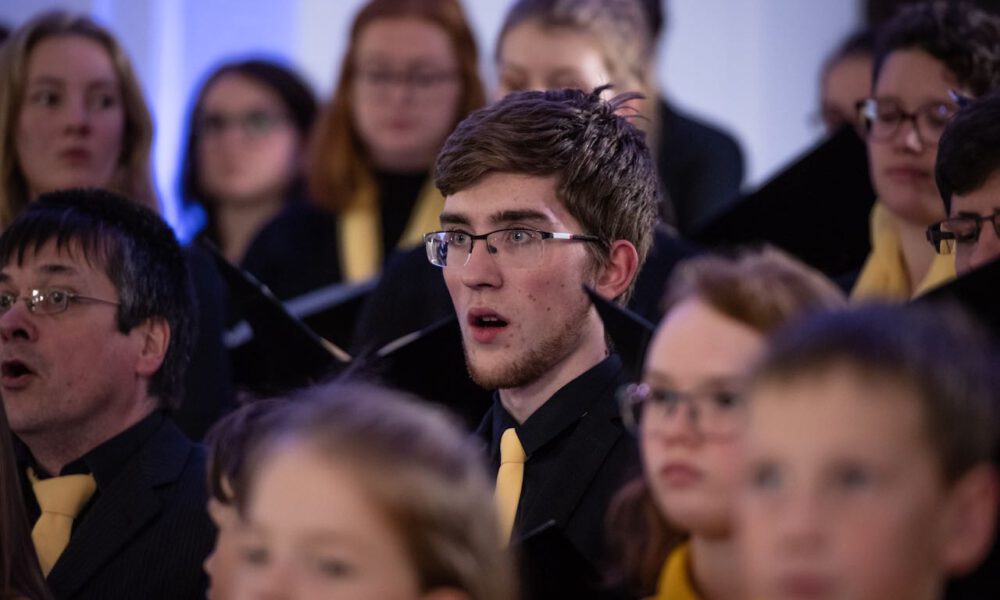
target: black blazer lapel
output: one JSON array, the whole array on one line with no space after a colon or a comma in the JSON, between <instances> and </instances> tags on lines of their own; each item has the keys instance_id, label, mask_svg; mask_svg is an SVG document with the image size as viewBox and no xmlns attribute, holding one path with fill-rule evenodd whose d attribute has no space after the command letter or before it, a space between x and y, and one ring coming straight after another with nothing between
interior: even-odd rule
<instances>
[{"instance_id":1,"label":"black blazer lapel","mask_svg":"<svg viewBox=\"0 0 1000 600\"><path fill-rule=\"evenodd\" d=\"M193 445L170 420L166 420L129 462L107 490L103 490L74 532L71 542L48 576L47 581L56 597L69 597L75 594L140 531L163 510L163 505L154 488L166 483L172 483L179 478Z\"/></svg>"},{"instance_id":2,"label":"black blazer lapel","mask_svg":"<svg viewBox=\"0 0 1000 600\"><path fill-rule=\"evenodd\" d=\"M583 415L568 441L568 445L573 448L573 459L567 461L567 468L560 471L547 481L533 503L523 508L520 521L521 532L528 532L550 520L555 520L558 525L564 528L616 444L624 433L623 429L602 410Z\"/></svg>"}]
</instances>

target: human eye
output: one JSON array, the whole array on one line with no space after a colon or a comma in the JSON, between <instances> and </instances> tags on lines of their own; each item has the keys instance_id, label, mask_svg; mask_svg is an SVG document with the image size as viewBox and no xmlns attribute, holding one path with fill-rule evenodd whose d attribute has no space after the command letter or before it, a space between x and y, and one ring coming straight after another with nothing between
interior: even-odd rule
<instances>
[{"instance_id":1,"label":"human eye","mask_svg":"<svg viewBox=\"0 0 1000 600\"><path fill-rule=\"evenodd\" d=\"M743 400L740 394L734 391L728 390L719 390L708 395L714 408L720 409L725 411L729 411L737 409L743 406Z\"/></svg>"},{"instance_id":2,"label":"human eye","mask_svg":"<svg viewBox=\"0 0 1000 600\"><path fill-rule=\"evenodd\" d=\"M277 120L275 116L263 110L255 110L246 114L243 120L243 124L247 132L253 135L260 135L269 131L273 126Z\"/></svg>"},{"instance_id":3,"label":"human eye","mask_svg":"<svg viewBox=\"0 0 1000 600\"><path fill-rule=\"evenodd\" d=\"M218 113L205 113L198 121L198 130L204 135L216 135L222 132L226 127L226 118L222 115Z\"/></svg>"},{"instance_id":4,"label":"human eye","mask_svg":"<svg viewBox=\"0 0 1000 600\"><path fill-rule=\"evenodd\" d=\"M504 232L504 241L510 245L524 245L532 243L539 238L537 232L525 229L509 229Z\"/></svg>"},{"instance_id":5,"label":"human eye","mask_svg":"<svg viewBox=\"0 0 1000 600\"><path fill-rule=\"evenodd\" d=\"M13 307L17 300L17 295L13 293L9 292L0 292L0 311L5 312Z\"/></svg>"},{"instance_id":6,"label":"human eye","mask_svg":"<svg viewBox=\"0 0 1000 600\"><path fill-rule=\"evenodd\" d=\"M837 490L847 492L867 489L874 483L875 479L874 475L871 470L863 465L854 463L838 465L833 471L832 478L832 483Z\"/></svg>"},{"instance_id":7,"label":"human eye","mask_svg":"<svg viewBox=\"0 0 1000 600\"><path fill-rule=\"evenodd\" d=\"M748 484L751 490L762 492L777 492L785 483L785 478L780 467L772 461L764 461L757 464L750 466Z\"/></svg>"},{"instance_id":8,"label":"human eye","mask_svg":"<svg viewBox=\"0 0 1000 600\"><path fill-rule=\"evenodd\" d=\"M875 106L875 110L873 116L875 121L884 124L897 124L902 118L903 112L894 102L878 102Z\"/></svg>"},{"instance_id":9,"label":"human eye","mask_svg":"<svg viewBox=\"0 0 1000 600\"><path fill-rule=\"evenodd\" d=\"M950 106L943 103L930 105L921 111L921 115L924 119L926 125L938 129L943 129L954 114L954 109Z\"/></svg>"},{"instance_id":10,"label":"human eye","mask_svg":"<svg viewBox=\"0 0 1000 600\"><path fill-rule=\"evenodd\" d=\"M267 548L262 543L249 543L240 549L239 556L242 562L248 565L256 567L262 567L266 565L270 562L270 554Z\"/></svg>"},{"instance_id":11,"label":"human eye","mask_svg":"<svg viewBox=\"0 0 1000 600\"><path fill-rule=\"evenodd\" d=\"M463 247L468 246L471 241L471 234L461 230L454 230L446 232L445 242L449 245L453 245L459 247Z\"/></svg>"},{"instance_id":12,"label":"human eye","mask_svg":"<svg viewBox=\"0 0 1000 600\"><path fill-rule=\"evenodd\" d=\"M99 90L90 94L88 98L88 103L92 108L100 110L106 110L117 107L119 103L119 99L117 94L109 90Z\"/></svg>"},{"instance_id":13,"label":"human eye","mask_svg":"<svg viewBox=\"0 0 1000 600\"><path fill-rule=\"evenodd\" d=\"M327 578L341 578L350 577L354 575L356 571L355 567L347 561L335 556L314 556L308 562L314 571Z\"/></svg>"},{"instance_id":14,"label":"human eye","mask_svg":"<svg viewBox=\"0 0 1000 600\"><path fill-rule=\"evenodd\" d=\"M650 388L648 396L649 400L654 404L668 411L672 411L675 406L680 402L681 397L681 393L676 390L665 388Z\"/></svg>"},{"instance_id":15,"label":"human eye","mask_svg":"<svg viewBox=\"0 0 1000 600\"><path fill-rule=\"evenodd\" d=\"M43 107L51 107L57 105L62 97L60 95L56 90L44 88L46 89L37 89L29 94L29 102L33 105Z\"/></svg>"},{"instance_id":16,"label":"human eye","mask_svg":"<svg viewBox=\"0 0 1000 600\"><path fill-rule=\"evenodd\" d=\"M978 240L980 227L977 219L968 217L960 217L949 219L942 223L942 230L951 233L958 244L967 244L974 243Z\"/></svg>"}]
</instances>

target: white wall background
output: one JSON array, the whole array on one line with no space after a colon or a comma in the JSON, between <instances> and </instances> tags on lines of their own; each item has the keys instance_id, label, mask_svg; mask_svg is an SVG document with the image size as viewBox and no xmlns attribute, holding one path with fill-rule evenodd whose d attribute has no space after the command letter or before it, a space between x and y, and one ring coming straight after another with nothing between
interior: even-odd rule
<instances>
[{"instance_id":1,"label":"white wall background","mask_svg":"<svg viewBox=\"0 0 1000 600\"><path fill-rule=\"evenodd\" d=\"M668 0L668 29L660 49L659 74L661 85L679 106L731 131L741 141L747 161L747 187L754 187L818 139L821 130L809 122L816 109L818 71L827 52L861 21L858 0ZM300 68L323 99L330 93L351 19L363 0L0 0L0 20L16 27L41 10L56 7L91 13L118 34L136 65L156 119L155 168L167 218L185 232L176 205L179 154L190 94L213 64L237 55L262 54L279 57ZM478 38L485 81L491 86L496 76L491 59L497 31L510 0L462 0Z\"/></svg>"}]
</instances>

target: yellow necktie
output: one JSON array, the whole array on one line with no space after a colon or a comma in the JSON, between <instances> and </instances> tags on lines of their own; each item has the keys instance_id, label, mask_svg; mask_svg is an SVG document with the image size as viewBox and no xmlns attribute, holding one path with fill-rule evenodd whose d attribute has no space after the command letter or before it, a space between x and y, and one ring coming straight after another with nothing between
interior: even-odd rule
<instances>
[{"instance_id":1,"label":"yellow necktie","mask_svg":"<svg viewBox=\"0 0 1000 600\"><path fill-rule=\"evenodd\" d=\"M498 511L501 537L505 542L509 541L513 528L519 500L521 493L526 455L514 428L507 428L502 435L500 445L501 462L498 472L496 484L495 497Z\"/></svg>"},{"instance_id":2,"label":"yellow necktie","mask_svg":"<svg viewBox=\"0 0 1000 600\"><path fill-rule=\"evenodd\" d=\"M41 513L32 531L32 538L43 574L47 576L68 544L74 519L96 490L96 483L92 475L86 474L55 477L43 480L38 479L32 468L28 468L28 473Z\"/></svg>"}]
</instances>

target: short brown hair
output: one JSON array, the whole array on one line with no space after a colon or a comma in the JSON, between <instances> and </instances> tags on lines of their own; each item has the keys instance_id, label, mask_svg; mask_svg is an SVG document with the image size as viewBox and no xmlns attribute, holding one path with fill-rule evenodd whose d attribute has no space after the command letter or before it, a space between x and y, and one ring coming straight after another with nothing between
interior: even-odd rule
<instances>
[{"instance_id":1,"label":"short brown hair","mask_svg":"<svg viewBox=\"0 0 1000 600\"><path fill-rule=\"evenodd\" d=\"M292 398L292 404L251 451L248 467L250 489L240 508L243 512L253 493L253 482L263 463L289 445L308 448L323 459L351 469L361 490L400 537L417 574L422 593L443 586L465 591L473 600L511 600L514 580L501 540L490 486L478 447L442 409L434 408L411 396L362 382L339 382L307 390Z\"/></svg>"},{"instance_id":2,"label":"short brown hair","mask_svg":"<svg viewBox=\"0 0 1000 600\"><path fill-rule=\"evenodd\" d=\"M113 179L104 186L158 212L158 202L152 180L151 158L153 123L140 86L127 54L111 32L87 16L75 15L62 11L52 11L40 15L19 28L0 47L0 156L0 229L5 228L30 203L28 184L17 164L15 133L27 86L27 65L31 52L40 41L53 36L81 36L97 42L105 49L117 75L123 104L125 125L122 142L122 153Z\"/></svg>"},{"instance_id":3,"label":"short brown hair","mask_svg":"<svg viewBox=\"0 0 1000 600\"><path fill-rule=\"evenodd\" d=\"M558 198L588 234L597 236L608 243L626 239L638 250L640 268L652 244L652 230L657 218L660 195L656 169L642 134L628 119L617 113L627 101L636 98L636 94L623 94L607 101L601 99L602 87L590 92L569 89L513 92L493 105L475 112L460 124L448 139L437 160L436 182L442 195L449 196L469 187L490 173L513 173L534 176L556 176ZM608 260L607 245L587 245L596 264L603 265ZM633 284L619 300L626 300L632 291Z\"/></svg>"},{"instance_id":4,"label":"short brown hair","mask_svg":"<svg viewBox=\"0 0 1000 600\"><path fill-rule=\"evenodd\" d=\"M846 304L845 294L823 274L773 247L766 247L755 251L746 251L733 257L710 255L692 258L679 265L672 276L664 300L664 312L688 298L696 298L722 314L766 335L807 313L844 308Z\"/></svg>"},{"instance_id":5,"label":"short brown hair","mask_svg":"<svg viewBox=\"0 0 1000 600\"><path fill-rule=\"evenodd\" d=\"M867 382L885 383L910 391L921 407L928 440L936 452L944 482L950 485L975 466L993 459L997 448L997 422L1000 403L1000 376L997 371L1000 358L995 344L984 334L982 325L975 323L957 307L946 305L918 305L896 306L873 304L814 317L776 336L767 353L756 369L751 389L770 384L783 384L807 377L846 370Z\"/></svg>"},{"instance_id":6,"label":"short brown hair","mask_svg":"<svg viewBox=\"0 0 1000 600\"><path fill-rule=\"evenodd\" d=\"M355 75L356 46L360 35L369 24L382 19L413 17L423 19L442 29L450 39L458 65L461 93L455 124L485 103L485 95L479 73L478 54L475 39L458 0L370 0L358 13L352 25L347 49L341 64L339 77L332 99L322 110L310 145L306 175L310 193L319 202L333 212L338 213L348 207L367 172L371 170L370 157L355 128L351 98Z\"/></svg>"}]
</instances>

